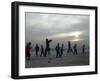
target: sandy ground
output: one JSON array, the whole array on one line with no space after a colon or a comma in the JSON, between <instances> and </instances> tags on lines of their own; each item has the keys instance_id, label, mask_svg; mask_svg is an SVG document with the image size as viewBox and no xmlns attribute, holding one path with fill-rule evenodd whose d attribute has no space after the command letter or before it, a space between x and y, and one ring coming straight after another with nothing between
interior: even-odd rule
<instances>
[{"instance_id":1,"label":"sandy ground","mask_svg":"<svg viewBox=\"0 0 100 81\"><path fill-rule=\"evenodd\" d=\"M88 52L84 54L80 53L79 53L76 55L74 55L70 53L68 54L64 53L62 57L60 58L56 58L56 53L52 51L51 55L46 57L41 56L43 57L37 56L36 56L34 52L32 53L31 54L31 60L30 61L26 60L26 62L24 63L26 63L25 67L28 68L45 67L50 67L65 66L74 66L85 65L89 65L89 53Z\"/></svg>"}]
</instances>

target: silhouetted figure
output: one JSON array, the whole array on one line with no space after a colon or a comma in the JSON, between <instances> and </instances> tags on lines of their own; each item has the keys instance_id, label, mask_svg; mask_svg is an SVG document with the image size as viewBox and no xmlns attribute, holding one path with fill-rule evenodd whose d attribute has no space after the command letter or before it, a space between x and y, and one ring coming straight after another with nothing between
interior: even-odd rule
<instances>
[{"instance_id":1,"label":"silhouetted figure","mask_svg":"<svg viewBox=\"0 0 100 81\"><path fill-rule=\"evenodd\" d=\"M42 56L43 55L44 57L44 49L42 44L41 46L41 52L40 56Z\"/></svg>"},{"instance_id":2,"label":"silhouetted figure","mask_svg":"<svg viewBox=\"0 0 100 81\"><path fill-rule=\"evenodd\" d=\"M63 54L64 49L64 45L63 43L60 49L60 54L61 52L60 56L64 55Z\"/></svg>"},{"instance_id":3,"label":"silhouetted figure","mask_svg":"<svg viewBox=\"0 0 100 81\"><path fill-rule=\"evenodd\" d=\"M47 56L47 52L49 56L50 52L50 42L53 40L50 40L46 39L46 47L44 56Z\"/></svg>"},{"instance_id":4,"label":"silhouetted figure","mask_svg":"<svg viewBox=\"0 0 100 81\"><path fill-rule=\"evenodd\" d=\"M77 45L76 43L73 47L73 53L76 54L77 54Z\"/></svg>"},{"instance_id":5,"label":"silhouetted figure","mask_svg":"<svg viewBox=\"0 0 100 81\"><path fill-rule=\"evenodd\" d=\"M38 44L37 43L35 47L36 55L37 56L38 56L39 48Z\"/></svg>"},{"instance_id":6,"label":"silhouetted figure","mask_svg":"<svg viewBox=\"0 0 100 81\"><path fill-rule=\"evenodd\" d=\"M83 44L82 48L82 52L84 55L85 51L85 44Z\"/></svg>"},{"instance_id":7,"label":"silhouetted figure","mask_svg":"<svg viewBox=\"0 0 100 81\"><path fill-rule=\"evenodd\" d=\"M60 48L59 43L58 43L55 49L56 51L56 58L60 57Z\"/></svg>"},{"instance_id":8,"label":"silhouetted figure","mask_svg":"<svg viewBox=\"0 0 100 81\"><path fill-rule=\"evenodd\" d=\"M68 48L67 53L74 52L72 50L70 41L68 41Z\"/></svg>"},{"instance_id":9,"label":"silhouetted figure","mask_svg":"<svg viewBox=\"0 0 100 81\"><path fill-rule=\"evenodd\" d=\"M31 44L31 42L27 43L27 44L25 48L26 56L26 60L30 60L30 50L32 49Z\"/></svg>"}]
</instances>

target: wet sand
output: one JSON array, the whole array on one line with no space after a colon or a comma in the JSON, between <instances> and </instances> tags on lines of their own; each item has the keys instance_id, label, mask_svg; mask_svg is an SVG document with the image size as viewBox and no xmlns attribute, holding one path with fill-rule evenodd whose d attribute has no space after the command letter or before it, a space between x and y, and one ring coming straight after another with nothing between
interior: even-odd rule
<instances>
[{"instance_id":1,"label":"wet sand","mask_svg":"<svg viewBox=\"0 0 100 81\"><path fill-rule=\"evenodd\" d=\"M25 65L26 63L25 67L28 68L32 68L47 67L52 67L67 66L76 66L85 65L89 65L89 52L85 53L86 54L79 53L76 55L75 55L71 53L66 54L68 53L64 53L62 57L60 58L56 58L56 53L52 51L50 56L45 57L41 56L43 57L37 56L36 56L34 52L32 54L31 52L31 57L30 61L26 60ZM40 53L39 54L40 56Z\"/></svg>"}]
</instances>

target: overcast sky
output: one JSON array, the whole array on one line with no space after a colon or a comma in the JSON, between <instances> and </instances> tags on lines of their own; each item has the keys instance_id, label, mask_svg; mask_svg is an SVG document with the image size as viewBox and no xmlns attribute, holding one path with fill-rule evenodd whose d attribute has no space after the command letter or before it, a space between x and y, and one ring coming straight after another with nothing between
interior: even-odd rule
<instances>
[{"instance_id":1,"label":"overcast sky","mask_svg":"<svg viewBox=\"0 0 100 81\"><path fill-rule=\"evenodd\" d=\"M46 38L51 39L53 40L51 44L52 46L57 44L58 42L61 43L68 44L66 43L70 40L73 43L82 44L86 44L88 47L89 39L89 16L87 15L82 15L66 14L57 14L41 13L27 13L29 12L25 13L25 27L26 25L25 30L25 40L26 44L28 42L32 42L34 44L38 43L40 44L44 44L45 46L45 40Z\"/></svg>"}]
</instances>

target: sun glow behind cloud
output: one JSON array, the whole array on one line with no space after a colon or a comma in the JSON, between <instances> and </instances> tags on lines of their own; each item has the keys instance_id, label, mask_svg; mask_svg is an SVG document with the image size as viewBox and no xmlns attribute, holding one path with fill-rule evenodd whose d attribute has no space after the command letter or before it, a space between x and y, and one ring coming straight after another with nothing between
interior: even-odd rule
<instances>
[{"instance_id":1,"label":"sun glow behind cloud","mask_svg":"<svg viewBox=\"0 0 100 81\"><path fill-rule=\"evenodd\" d=\"M62 33L54 35L49 36L46 38L54 39L58 39L70 37L73 37L73 39L69 40L73 42L79 41L84 39L80 39L79 36L83 34L85 32L76 31L74 32Z\"/></svg>"},{"instance_id":2,"label":"sun glow behind cloud","mask_svg":"<svg viewBox=\"0 0 100 81\"><path fill-rule=\"evenodd\" d=\"M73 37L77 38L84 32L76 31L74 32L62 33L54 35L49 36L46 38L62 38L69 37Z\"/></svg>"},{"instance_id":3,"label":"sun glow behind cloud","mask_svg":"<svg viewBox=\"0 0 100 81\"><path fill-rule=\"evenodd\" d=\"M74 39L69 41L75 42L83 40L84 39L80 39L76 38Z\"/></svg>"}]
</instances>

